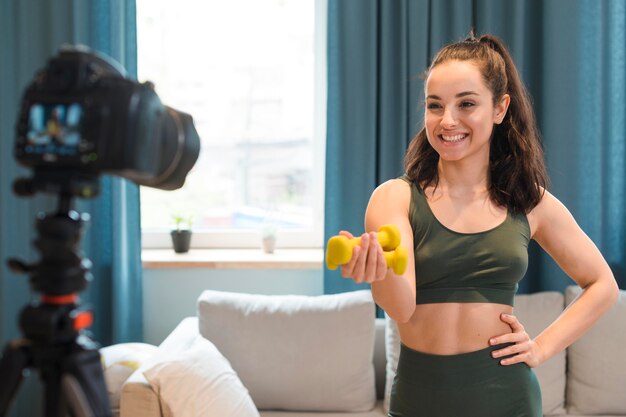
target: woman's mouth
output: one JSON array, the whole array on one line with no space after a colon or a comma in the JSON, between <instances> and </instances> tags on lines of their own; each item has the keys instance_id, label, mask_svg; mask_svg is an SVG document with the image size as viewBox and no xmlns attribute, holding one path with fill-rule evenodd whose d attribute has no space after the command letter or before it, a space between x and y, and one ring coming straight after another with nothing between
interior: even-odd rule
<instances>
[{"instance_id":1,"label":"woman's mouth","mask_svg":"<svg viewBox=\"0 0 626 417\"><path fill-rule=\"evenodd\" d=\"M452 144L461 142L469 136L468 134L462 133L464 134L447 135L441 134L437 136L445 143L450 143Z\"/></svg>"}]
</instances>

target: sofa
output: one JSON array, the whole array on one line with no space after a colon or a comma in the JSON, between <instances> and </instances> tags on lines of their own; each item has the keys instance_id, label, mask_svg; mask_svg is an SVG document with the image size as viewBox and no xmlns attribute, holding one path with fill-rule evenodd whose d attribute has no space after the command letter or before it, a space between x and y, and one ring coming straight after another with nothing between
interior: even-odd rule
<instances>
[{"instance_id":1,"label":"sofa","mask_svg":"<svg viewBox=\"0 0 626 417\"><path fill-rule=\"evenodd\" d=\"M198 315L184 319L136 370L118 387L110 387L110 392L118 390L119 407L115 412L124 417L156 417L210 415L258 415L262 417L377 417L386 416L391 382L395 374L400 342L395 322L388 318L374 318L374 305L369 291L312 297L298 296L266 296L205 291L198 299ZM620 291L619 301L586 334L567 349L535 369L542 391L544 416L582 416L609 417L626 416L626 306L626 291ZM552 323L582 291L576 286L570 286L563 292L544 292L516 296L514 312L532 338ZM198 407L215 398L225 398L230 395L228 403L237 403L238 411L200 412ZM224 365L218 372L212 371L210 388L197 388L203 384L201 367L214 367L208 363ZM181 364L159 379L158 375L176 361ZM185 350L198 341L207 345L195 350ZM230 385L228 394L209 391ZM194 381L185 381L191 373L197 376Z\"/></svg>"}]
</instances>

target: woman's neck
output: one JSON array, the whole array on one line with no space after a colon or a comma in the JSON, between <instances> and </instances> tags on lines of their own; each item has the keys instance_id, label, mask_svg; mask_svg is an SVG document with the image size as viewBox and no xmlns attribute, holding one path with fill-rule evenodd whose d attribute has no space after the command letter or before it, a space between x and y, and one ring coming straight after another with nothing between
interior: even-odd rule
<instances>
[{"instance_id":1,"label":"woman's neck","mask_svg":"<svg viewBox=\"0 0 626 417\"><path fill-rule=\"evenodd\" d=\"M448 162L440 159L438 165L439 185L449 193L460 195L474 194L487 192L489 188L488 160L480 164L474 162L460 161Z\"/></svg>"}]
</instances>

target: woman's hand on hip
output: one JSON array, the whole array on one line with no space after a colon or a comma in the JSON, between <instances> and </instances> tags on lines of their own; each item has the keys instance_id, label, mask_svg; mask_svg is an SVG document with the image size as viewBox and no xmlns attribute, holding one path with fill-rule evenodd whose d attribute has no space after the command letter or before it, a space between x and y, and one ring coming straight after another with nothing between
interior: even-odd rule
<instances>
[{"instance_id":1,"label":"woman's hand on hip","mask_svg":"<svg viewBox=\"0 0 626 417\"><path fill-rule=\"evenodd\" d=\"M350 260L347 264L341 266L341 275L345 278L351 278L357 283L370 283L384 279L387 273L388 267L385 260L382 248L376 237L376 232L361 234L361 244L353 248L352 256ZM353 238L352 234L346 231L341 231L340 234L349 238Z\"/></svg>"},{"instance_id":2,"label":"woman's hand on hip","mask_svg":"<svg viewBox=\"0 0 626 417\"><path fill-rule=\"evenodd\" d=\"M503 365L510 365L523 362L527 364L530 368L535 368L543 362L543 353L541 347L536 341L531 339L524 327L515 316L502 313L500 317L502 321L508 324L511 328L513 332L490 339L490 345L494 345L513 342L515 344L502 349L496 350L492 352L492 357L497 358L512 355L516 355L499 361Z\"/></svg>"}]
</instances>

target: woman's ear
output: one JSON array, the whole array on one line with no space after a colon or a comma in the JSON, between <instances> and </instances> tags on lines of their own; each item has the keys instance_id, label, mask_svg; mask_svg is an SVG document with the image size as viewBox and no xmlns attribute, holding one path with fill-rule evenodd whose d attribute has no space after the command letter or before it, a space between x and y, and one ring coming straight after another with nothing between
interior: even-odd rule
<instances>
[{"instance_id":1,"label":"woman's ear","mask_svg":"<svg viewBox=\"0 0 626 417\"><path fill-rule=\"evenodd\" d=\"M510 97L508 94L504 94L501 99L499 103L496 106L494 110L495 112L495 123L497 124L501 124L505 116L509 106L510 102Z\"/></svg>"}]
</instances>

